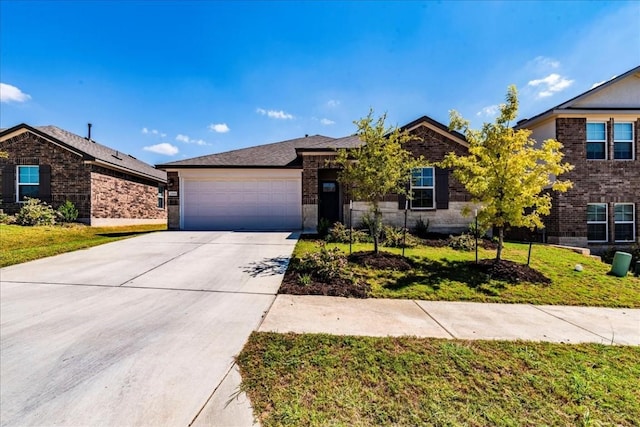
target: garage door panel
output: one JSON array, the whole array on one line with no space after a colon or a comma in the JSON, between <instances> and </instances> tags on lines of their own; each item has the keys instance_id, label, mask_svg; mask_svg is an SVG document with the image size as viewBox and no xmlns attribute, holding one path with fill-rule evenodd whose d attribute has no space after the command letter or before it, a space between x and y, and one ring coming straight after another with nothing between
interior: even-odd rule
<instances>
[{"instance_id":1,"label":"garage door panel","mask_svg":"<svg viewBox=\"0 0 640 427\"><path fill-rule=\"evenodd\" d=\"M184 180L183 203L184 229L232 230L236 229L275 230L291 230L300 229L302 224L301 203L301 178L283 179L267 179L225 180Z\"/></svg>"}]
</instances>

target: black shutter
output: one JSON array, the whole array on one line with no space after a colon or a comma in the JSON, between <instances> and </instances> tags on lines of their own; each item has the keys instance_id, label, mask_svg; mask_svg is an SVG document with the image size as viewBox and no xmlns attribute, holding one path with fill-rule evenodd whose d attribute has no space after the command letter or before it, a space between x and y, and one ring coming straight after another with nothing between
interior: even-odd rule
<instances>
[{"instance_id":1,"label":"black shutter","mask_svg":"<svg viewBox=\"0 0 640 427\"><path fill-rule=\"evenodd\" d=\"M449 170L435 167L435 172L436 198L436 209L449 209Z\"/></svg>"},{"instance_id":2,"label":"black shutter","mask_svg":"<svg viewBox=\"0 0 640 427\"><path fill-rule=\"evenodd\" d=\"M52 198L51 197L51 165L39 165L39 199L45 202L50 203Z\"/></svg>"},{"instance_id":3,"label":"black shutter","mask_svg":"<svg viewBox=\"0 0 640 427\"><path fill-rule=\"evenodd\" d=\"M3 167L3 172L2 177L3 181L2 186L2 203L14 203L16 200L15 190L16 188L16 177L15 175L16 165L8 164Z\"/></svg>"}]
</instances>

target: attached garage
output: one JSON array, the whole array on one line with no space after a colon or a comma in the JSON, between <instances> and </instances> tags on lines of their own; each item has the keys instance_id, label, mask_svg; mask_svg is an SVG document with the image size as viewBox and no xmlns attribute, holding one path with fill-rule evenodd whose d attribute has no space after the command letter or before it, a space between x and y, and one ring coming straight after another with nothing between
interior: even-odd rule
<instances>
[{"instance_id":1,"label":"attached garage","mask_svg":"<svg viewBox=\"0 0 640 427\"><path fill-rule=\"evenodd\" d=\"M180 176L181 195L180 200L181 223L179 228L187 230L299 230L302 226L302 212L301 203L302 195L301 170L297 169L288 170L272 169L210 169L183 171Z\"/></svg>"}]
</instances>

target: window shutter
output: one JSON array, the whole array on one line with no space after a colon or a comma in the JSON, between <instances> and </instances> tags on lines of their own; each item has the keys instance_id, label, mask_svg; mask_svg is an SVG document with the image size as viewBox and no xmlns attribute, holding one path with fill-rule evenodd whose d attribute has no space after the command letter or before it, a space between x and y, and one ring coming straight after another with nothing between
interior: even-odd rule
<instances>
[{"instance_id":1,"label":"window shutter","mask_svg":"<svg viewBox=\"0 0 640 427\"><path fill-rule=\"evenodd\" d=\"M449 209L449 170L436 167L435 170L436 201L436 209Z\"/></svg>"},{"instance_id":2,"label":"window shutter","mask_svg":"<svg viewBox=\"0 0 640 427\"><path fill-rule=\"evenodd\" d=\"M15 173L16 169L16 165L12 164L8 164L4 166L3 171L2 177L3 181L2 186L2 203L14 203L16 200L15 189L16 191L16 177Z\"/></svg>"},{"instance_id":3,"label":"window shutter","mask_svg":"<svg viewBox=\"0 0 640 427\"><path fill-rule=\"evenodd\" d=\"M51 202L51 165L39 165L39 198L43 201L49 203Z\"/></svg>"},{"instance_id":4,"label":"window shutter","mask_svg":"<svg viewBox=\"0 0 640 427\"><path fill-rule=\"evenodd\" d=\"M406 205L407 197L405 194L398 194L398 209L400 210L404 210ZM405 189L408 193L410 190L410 186L408 182L405 185Z\"/></svg>"}]
</instances>

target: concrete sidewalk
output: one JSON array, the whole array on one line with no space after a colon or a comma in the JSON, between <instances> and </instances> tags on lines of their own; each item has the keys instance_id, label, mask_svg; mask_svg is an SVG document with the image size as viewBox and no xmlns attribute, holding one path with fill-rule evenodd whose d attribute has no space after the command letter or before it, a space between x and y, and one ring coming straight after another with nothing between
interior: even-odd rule
<instances>
[{"instance_id":1,"label":"concrete sidewalk","mask_svg":"<svg viewBox=\"0 0 640 427\"><path fill-rule=\"evenodd\" d=\"M584 342L623 345L640 345L640 310L565 306L537 306L525 304L505 304L375 299L351 299L335 297L278 295L258 331L308 333L324 333L344 335L383 336L399 336L403 335L457 339L487 339L541 341L574 344Z\"/></svg>"}]
</instances>

